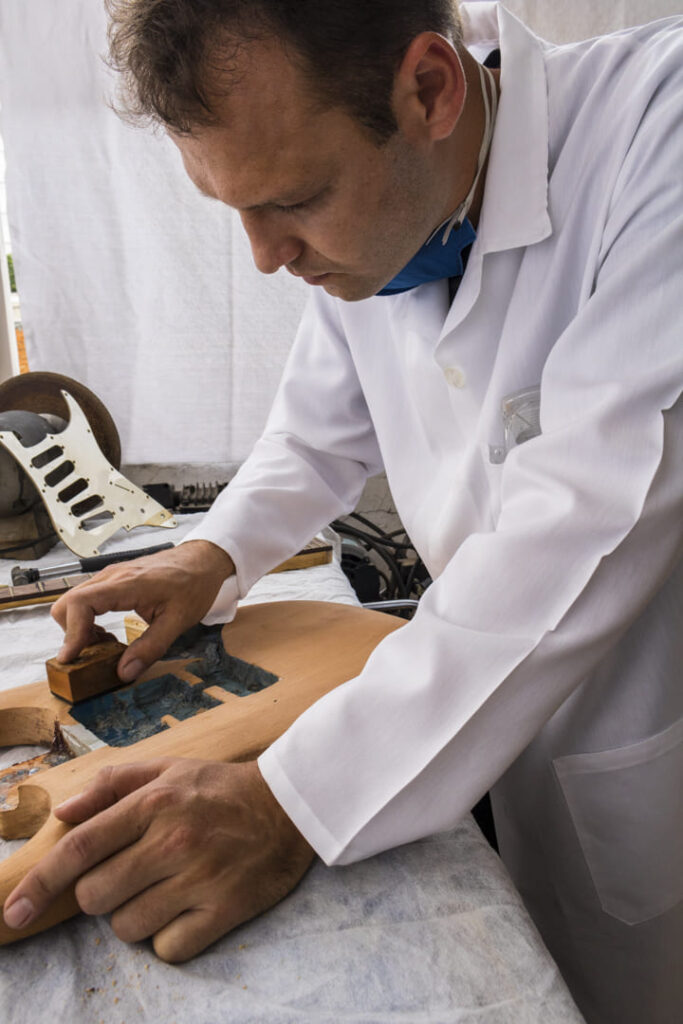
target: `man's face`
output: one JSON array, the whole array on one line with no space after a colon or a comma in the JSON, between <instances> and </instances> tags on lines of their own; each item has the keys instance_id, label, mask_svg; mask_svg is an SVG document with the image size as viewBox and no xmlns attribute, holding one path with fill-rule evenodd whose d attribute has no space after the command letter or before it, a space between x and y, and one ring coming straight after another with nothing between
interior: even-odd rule
<instances>
[{"instance_id":1,"label":"man's face","mask_svg":"<svg viewBox=\"0 0 683 1024\"><path fill-rule=\"evenodd\" d=\"M344 300L359 300L375 294L401 270L442 219L450 212L428 147L419 141L408 142L401 130L379 148L361 126L341 109L319 110L313 105L309 86L276 43L250 43L243 52L244 67L238 85L216 105L221 121L220 126L198 129L190 136L173 136L190 178L202 192L238 210L252 247L255 265L266 274L282 267Z\"/></svg>"}]
</instances>

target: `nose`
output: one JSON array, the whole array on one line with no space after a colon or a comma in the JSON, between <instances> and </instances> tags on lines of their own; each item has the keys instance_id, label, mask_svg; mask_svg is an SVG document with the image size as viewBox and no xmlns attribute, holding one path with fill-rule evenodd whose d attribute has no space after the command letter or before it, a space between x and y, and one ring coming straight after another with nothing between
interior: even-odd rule
<instances>
[{"instance_id":1,"label":"nose","mask_svg":"<svg viewBox=\"0 0 683 1024\"><path fill-rule=\"evenodd\" d=\"M282 223L277 214L266 211L241 211L240 216L250 242L254 262L258 270L265 274L275 273L279 268L296 260L303 251L303 242L295 237L288 225Z\"/></svg>"}]
</instances>

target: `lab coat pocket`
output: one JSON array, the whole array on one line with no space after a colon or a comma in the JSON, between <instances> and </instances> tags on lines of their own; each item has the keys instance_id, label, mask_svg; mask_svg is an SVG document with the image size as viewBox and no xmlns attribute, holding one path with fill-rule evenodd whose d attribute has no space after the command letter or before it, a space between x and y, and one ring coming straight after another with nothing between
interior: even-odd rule
<instances>
[{"instance_id":1,"label":"lab coat pocket","mask_svg":"<svg viewBox=\"0 0 683 1024\"><path fill-rule=\"evenodd\" d=\"M504 397L501 404L502 424L504 439L504 444L490 444L488 452L490 464L501 465L512 449L541 434L540 417L540 385L535 385L514 392Z\"/></svg>"},{"instance_id":2,"label":"lab coat pocket","mask_svg":"<svg viewBox=\"0 0 683 1024\"><path fill-rule=\"evenodd\" d=\"M627 924L636 924L663 913L683 898L683 802L681 794L683 775L683 718L664 731L642 741L620 748L595 753L571 755L555 759L554 764L585 858L602 906L607 913Z\"/></svg>"}]
</instances>

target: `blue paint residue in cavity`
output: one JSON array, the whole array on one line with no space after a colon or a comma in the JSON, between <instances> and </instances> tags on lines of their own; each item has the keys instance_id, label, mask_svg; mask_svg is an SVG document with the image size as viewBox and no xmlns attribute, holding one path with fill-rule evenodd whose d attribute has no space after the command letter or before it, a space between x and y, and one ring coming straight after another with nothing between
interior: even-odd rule
<instances>
[{"instance_id":1,"label":"blue paint residue in cavity","mask_svg":"<svg viewBox=\"0 0 683 1024\"><path fill-rule=\"evenodd\" d=\"M203 680L206 686L216 685L238 696L247 696L252 693L260 691L276 682L278 677L268 671L231 655L225 651L221 637L222 626L207 627L200 624L179 637L166 654L165 658L197 658L188 668L191 673Z\"/></svg>"},{"instance_id":2,"label":"blue paint residue in cavity","mask_svg":"<svg viewBox=\"0 0 683 1024\"><path fill-rule=\"evenodd\" d=\"M72 707L70 715L109 746L126 746L155 734L167 728L160 720L165 714L180 720L188 719L201 710L217 706L219 702L204 693L202 685L193 686L173 675L167 674L123 690L115 691L81 702Z\"/></svg>"},{"instance_id":3,"label":"blue paint residue in cavity","mask_svg":"<svg viewBox=\"0 0 683 1024\"><path fill-rule=\"evenodd\" d=\"M190 718L200 711L218 706L219 701L204 692L207 686L218 686L238 696L245 696L271 686L279 678L268 671L225 653L221 639L220 628L199 627L178 639L165 657L197 658L187 669L191 674L201 679L202 683L190 684L171 673L78 703L71 708L70 715L109 746L127 746L169 728L160 721L163 716L169 715L179 720Z\"/></svg>"}]
</instances>

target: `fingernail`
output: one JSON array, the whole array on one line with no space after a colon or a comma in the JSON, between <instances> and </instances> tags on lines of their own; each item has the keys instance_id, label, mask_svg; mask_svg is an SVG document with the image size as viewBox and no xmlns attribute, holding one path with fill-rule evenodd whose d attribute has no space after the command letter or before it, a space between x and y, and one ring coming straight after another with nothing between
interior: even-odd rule
<instances>
[{"instance_id":1,"label":"fingernail","mask_svg":"<svg viewBox=\"0 0 683 1024\"><path fill-rule=\"evenodd\" d=\"M3 912L4 920L8 927L15 929L20 929L28 925L35 913L33 905L29 899L25 897L21 897Z\"/></svg>"},{"instance_id":2,"label":"fingernail","mask_svg":"<svg viewBox=\"0 0 683 1024\"><path fill-rule=\"evenodd\" d=\"M76 803L80 799L79 795L68 798L59 804L54 807L55 811L58 810L68 809L71 805Z\"/></svg>"},{"instance_id":3,"label":"fingernail","mask_svg":"<svg viewBox=\"0 0 683 1024\"><path fill-rule=\"evenodd\" d=\"M144 663L140 660L136 659L128 663L120 669L119 674L121 679L126 682L130 682L136 679L139 674L144 670Z\"/></svg>"}]
</instances>

